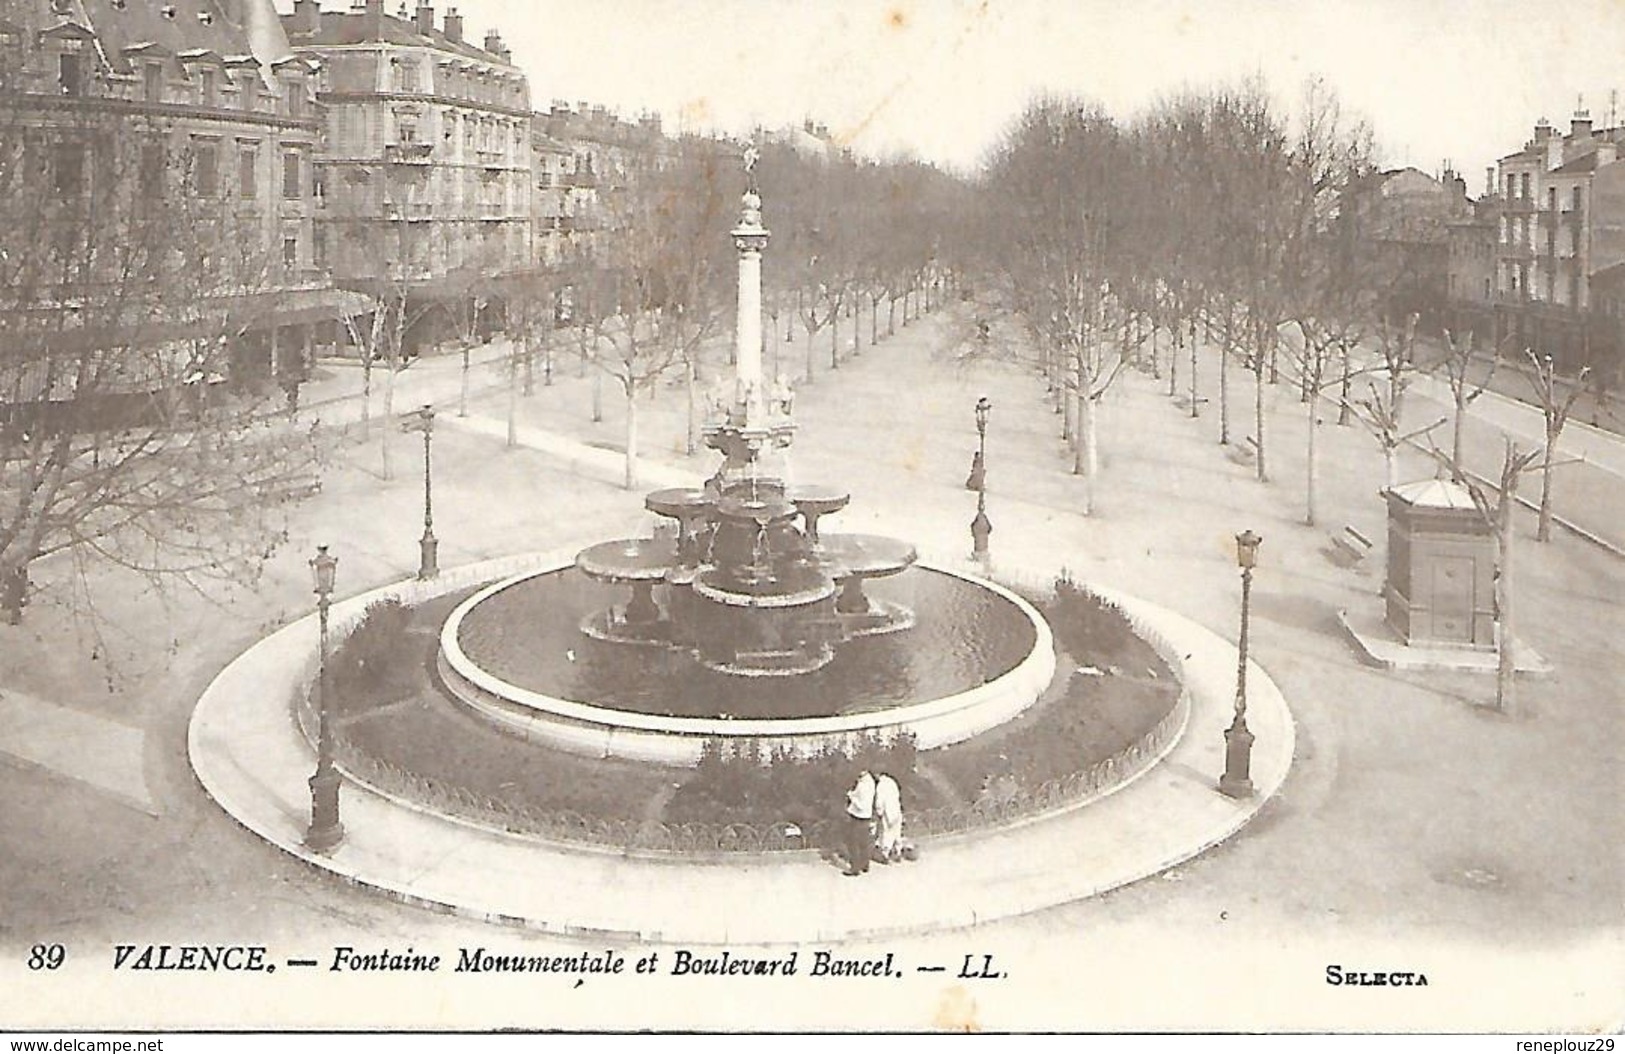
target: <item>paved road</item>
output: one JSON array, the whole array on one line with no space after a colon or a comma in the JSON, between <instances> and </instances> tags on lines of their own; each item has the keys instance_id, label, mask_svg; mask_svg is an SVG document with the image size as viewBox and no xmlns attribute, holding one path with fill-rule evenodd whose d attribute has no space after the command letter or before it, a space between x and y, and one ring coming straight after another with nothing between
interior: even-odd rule
<instances>
[{"instance_id":1,"label":"paved road","mask_svg":"<svg viewBox=\"0 0 1625 1054\"><path fill-rule=\"evenodd\" d=\"M1259 485L1216 444L1216 413L1190 420L1147 378L1127 372L1102 405L1103 474L1096 517L1077 514L1079 486L1061 455L1057 423L1031 374L994 365L955 370L933 359L929 321L798 394L797 474L851 485L846 529L864 529L867 508L903 509L922 542L966 545L975 502L961 484L976 438L970 407L985 392L996 405L988 442L993 553L1040 554L1230 634L1237 596L1232 534L1249 525L1265 536L1253 597L1253 654L1293 703L1300 746L1282 795L1240 838L1167 876L1036 916L913 940L839 946L844 956L896 953L913 966L990 955L1008 977L990 981L914 976L880 991L858 980L741 986L729 979L521 977L373 977L318 973L172 987L110 974L111 945L123 941L255 941L286 955L331 955L332 945L567 954L602 945L462 922L375 898L324 879L248 835L202 797L183 760L185 720L208 678L241 648L311 602L305 562L315 541L337 540L346 594L412 573L420 495L409 471L380 481L369 449L346 448L321 494L297 507L289 544L257 584L228 606L179 598L163 609L131 587L110 602L150 672L117 695L85 689L74 708L121 707L145 731L145 777L164 815L150 818L89 784L0 767L0 978L7 986L9 1024L260 1021L325 1026L1080 1028L1084 1029L1413 1028L1548 1030L1617 1022L1621 976L1618 726L1621 563L1568 537L1522 549L1517 589L1533 644L1558 667L1555 679L1519 683L1529 716L1511 721L1485 711L1486 682L1467 675L1397 675L1360 666L1336 628L1339 608L1375 605L1380 570L1342 567L1327 557L1324 530L1301 526L1302 411L1285 385L1268 393L1276 483ZM437 528L445 565L609 535L644 520L640 500L486 436L450 427L437 440ZM1322 430L1326 522L1380 522L1376 445L1356 429ZM525 404L523 423L615 444L617 422L587 422L584 380L570 378ZM5 661L43 667L74 647L72 620L41 605L22 629L0 627ZM668 391L645 413L651 459L704 475L714 460L680 456L680 409ZM1328 988L1323 978L1330 962L1357 969L1426 969L1428 990ZM27 974L13 953L40 939L69 942L72 967L56 978ZM420 365L412 401L456 395L458 366L453 358ZM477 412L501 418L500 396Z\"/></svg>"}]
</instances>

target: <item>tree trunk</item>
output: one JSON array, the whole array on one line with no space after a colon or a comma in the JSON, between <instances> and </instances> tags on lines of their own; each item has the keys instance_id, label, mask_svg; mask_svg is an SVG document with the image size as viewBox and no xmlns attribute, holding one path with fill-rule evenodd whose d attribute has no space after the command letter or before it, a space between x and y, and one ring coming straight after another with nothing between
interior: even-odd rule
<instances>
[{"instance_id":1,"label":"tree trunk","mask_svg":"<svg viewBox=\"0 0 1625 1054\"><path fill-rule=\"evenodd\" d=\"M1189 323L1188 339L1189 345L1189 377L1190 415L1193 419L1199 417L1199 393L1197 364L1198 358L1197 321L1193 315Z\"/></svg>"},{"instance_id":2,"label":"tree trunk","mask_svg":"<svg viewBox=\"0 0 1625 1054\"><path fill-rule=\"evenodd\" d=\"M1339 388L1339 410L1337 422L1338 426L1347 426L1351 420L1352 350L1346 342L1341 345L1340 366L1341 373ZM1398 409L1395 405L1395 416L1398 417Z\"/></svg>"},{"instance_id":3,"label":"tree trunk","mask_svg":"<svg viewBox=\"0 0 1625 1054\"><path fill-rule=\"evenodd\" d=\"M1552 473L1554 450L1556 444L1555 437L1548 431L1548 438L1542 456L1542 478L1537 527L1537 540L1544 543L1550 541L1552 520Z\"/></svg>"},{"instance_id":4,"label":"tree trunk","mask_svg":"<svg viewBox=\"0 0 1625 1054\"><path fill-rule=\"evenodd\" d=\"M1317 502L1318 460L1317 437L1319 425L1318 408L1318 400L1312 398L1308 405L1308 431L1307 446L1305 524L1312 527L1317 524Z\"/></svg>"},{"instance_id":5,"label":"tree trunk","mask_svg":"<svg viewBox=\"0 0 1625 1054\"><path fill-rule=\"evenodd\" d=\"M634 385L628 384L625 389L626 399L625 467L624 486L626 490L635 490L638 485L637 452L638 442L638 422L636 400L636 389Z\"/></svg>"},{"instance_id":6,"label":"tree trunk","mask_svg":"<svg viewBox=\"0 0 1625 1054\"><path fill-rule=\"evenodd\" d=\"M832 336L830 348L831 354L831 370L839 369L839 356L840 344L839 325L841 312L838 305L831 313L830 322Z\"/></svg>"},{"instance_id":7,"label":"tree trunk","mask_svg":"<svg viewBox=\"0 0 1625 1054\"><path fill-rule=\"evenodd\" d=\"M1261 330L1256 351L1255 368L1255 413L1256 477L1261 482L1268 482L1266 462L1265 405L1265 351L1263 334Z\"/></svg>"},{"instance_id":8,"label":"tree trunk","mask_svg":"<svg viewBox=\"0 0 1625 1054\"><path fill-rule=\"evenodd\" d=\"M814 339L815 329L808 327L805 332L806 360L806 372L805 383L809 385L815 383L814 360Z\"/></svg>"},{"instance_id":9,"label":"tree trunk","mask_svg":"<svg viewBox=\"0 0 1625 1054\"><path fill-rule=\"evenodd\" d=\"M1220 445L1228 445L1230 425L1229 390L1229 363L1231 356L1232 328L1232 314L1228 306L1219 354Z\"/></svg>"},{"instance_id":10,"label":"tree trunk","mask_svg":"<svg viewBox=\"0 0 1625 1054\"><path fill-rule=\"evenodd\" d=\"M1494 633L1497 657L1495 709L1502 714L1516 717L1514 628L1512 582L1514 536L1512 511L1516 503L1514 494L1503 491L1499 497L1496 530L1497 565L1494 577L1495 624ZM1510 485L1516 486L1515 478Z\"/></svg>"},{"instance_id":11,"label":"tree trunk","mask_svg":"<svg viewBox=\"0 0 1625 1054\"><path fill-rule=\"evenodd\" d=\"M851 317L852 321L851 357L856 358L860 354L861 300L854 297Z\"/></svg>"},{"instance_id":12,"label":"tree trunk","mask_svg":"<svg viewBox=\"0 0 1625 1054\"><path fill-rule=\"evenodd\" d=\"M1176 320L1171 327L1171 333L1173 345L1170 351L1168 378L1169 382L1168 393L1170 398L1174 397L1178 390L1178 370L1183 344L1182 328Z\"/></svg>"},{"instance_id":13,"label":"tree trunk","mask_svg":"<svg viewBox=\"0 0 1625 1054\"><path fill-rule=\"evenodd\" d=\"M360 422L360 433L363 440L368 439L370 432L372 384L372 349L365 347L362 351L363 363L363 371L362 400Z\"/></svg>"},{"instance_id":14,"label":"tree trunk","mask_svg":"<svg viewBox=\"0 0 1625 1054\"><path fill-rule=\"evenodd\" d=\"M1075 401L1070 389L1064 386L1058 390L1059 404L1063 416L1061 438L1070 447L1075 445L1074 411Z\"/></svg>"},{"instance_id":15,"label":"tree trunk","mask_svg":"<svg viewBox=\"0 0 1625 1054\"><path fill-rule=\"evenodd\" d=\"M465 343L461 353L461 366L459 399L457 417L467 417L467 405L469 386L471 348Z\"/></svg>"},{"instance_id":16,"label":"tree trunk","mask_svg":"<svg viewBox=\"0 0 1625 1054\"><path fill-rule=\"evenodd\" d=\"M1386 489L1391 490L1398 484L1397 469L1397 446L1385 443L1383 447L1385 466L1385 475Z\"/></svg>"},{"instance_id":17,"label":"tree trunk","mask_svg":"<svg viewBox=\"0 0 1625 1054\"><path fill-rule=\"evenodd\" d=\"M595 372L591 386L591 421L596 424L602 422L603 416L602 396L603 376L601 372Z\"/></svg>"},{"instance_id":18,"label":"tree trunk","mask_svg":"<svg viewBox=\"0 0 1625 1054\"><path fill-rule=\"evenodd\" d=\"M880 302L878 298L871 298L871 321L870 344L872 347L878 345L878 306Z\"/></svg>"},{"instance_id":19,"label":"tree trunk","mask_svg":"<svg viewBox=\"0 0 1625 1054\"><path fill-rule=\"evenodd\" d=\"M1458 397L1455 402L1455 411L1452 429L1452 464L1459 467L1462 463L1464 421L1466 414L1466 403Z\"/></svg>"},{"instance_id":20,"label":"tree trunk","mask_svg":"<svg viewBox=\"0 0 1625 1054\"><path fill-rule=\"evenodd\" d=\"M888 317L887 336L891 337L895 335L897 326L897 319L896 319L898 303L896 296L888 296Z\"/></svg>"},{"instance_id":21,"label":"tree trunk","mask_svg":"<svg viewBox=\"0 0 1625 1054\"><path fill-rule=\"evenodd\" d=\"M685 359L685 381L687 405L687 421L685 439L685 454L692 457L697 451L696 371L693 358Z\"/></svg>"},{"instance_id":22,"label":"tree trunk","mask_svg":"<svg viewBox=\"0 0 1625 1054\"><path fill-rule=\"evenodd\" d=\"M1159 353L1158 338L1159 327L1154 317L1150 323L1150 330L1148 338L1152 376L1154 380L1160 380L1162 375Z\"/></svg>"},{"instance_id":23,"label":"tree trunk","mask_svg":"<svg viewBox=\"0 0 1625 1054\"><path fill-rule=\"evenodd\" d=\"M1092 515L1095 509L1095 482L1098 472L1096 407L1095 402L1086 388L1077 402L1080 418L1080 440L1077 459L1074 466L1074 472L1084 477L1084 515Z\"/></svg>"},{"instance_id":24,"label":"tree trunk","mask_svg":"<svg viewBox=\"0 0 1625 1054\"><path fill-rule=\"evenodd\" d=\"M507 388L507 403L506 448L511 450L517 446L517 426L516 419L517 411L518 389L517 379L515 375L518 371L519 365L510 353L510 364ZM516 344L512 350L516 350L520 346Z\"/></svg>"}]
</instances>

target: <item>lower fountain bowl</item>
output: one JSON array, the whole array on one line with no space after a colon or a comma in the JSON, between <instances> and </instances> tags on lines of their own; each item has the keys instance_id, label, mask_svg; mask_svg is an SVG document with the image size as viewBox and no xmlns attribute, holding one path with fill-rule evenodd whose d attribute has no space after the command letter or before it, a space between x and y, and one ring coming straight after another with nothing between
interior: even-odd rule
<instances>
[{"instance_id":1,"label":"lower fountain bowl","mask_svg":"<svg viewBox=\"0 0 1625 1054\"><path fill-rule=\"evenodd\" d=\"M910 633L883 633L869 640L891 642L899 667L930 673L944 665L944 655L931 653L934 647L950 648L972 664L963 678L940 695L903 694L896 701L873 703L866 688L853 689L861 698L829 698L827 712L812 716L734 716L717 707L712 713L679 714L606 705L606 698L577 698L578 679L567 676L532 678L492 670L503 663L470 657L461 635L470 619L491 621L504 595L563 571L562 567L518 576L482 589L457 607L442 628L437 668L448 694L475 714L510 733L583 756L624 759L678 766L697 765L707 741L759 744L761 749L810 756L829 750L854 752L866 741L912 734L920 750L965 740L1010 720L1035 702L1054 676L1056 660L1051 630L1033 606L1000 585L954 570L923 565L915 573L941 577L941 583L973 601L980 617L915 640ZM996 608L1010 623L1019 647L977 673L978 641L964 636L987 622L987 608ZM619 652L610 667L634 663L650 649L634 648ZM799 678L774 677L769 687L774 694ZM515 651L540 647L539 641L515 638ZM579 622L580 612L564 612L559 616L572 626ZM762 680L713 675L730 682ZM701 661L687 661L704 673Z\"/></svg>"}]
</instances>

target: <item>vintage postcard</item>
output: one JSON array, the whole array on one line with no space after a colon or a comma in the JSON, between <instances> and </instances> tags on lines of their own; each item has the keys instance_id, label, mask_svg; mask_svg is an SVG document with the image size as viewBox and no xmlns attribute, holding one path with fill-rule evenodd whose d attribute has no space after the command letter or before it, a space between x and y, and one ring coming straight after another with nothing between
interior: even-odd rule
<instances>
[{"instance_id":1,"label":"vintage postcard","mask_svg":"<svg viewBox=\"0 0 1625 1054\"><path fill-rule=\"evenodd\" d=\"M1611 1050L1625 1010L1620 699L1625 695L1625 129L1618 98L1625 6L1590 0L1542 4L1105 0L628 0L0 0L0 1026L15 1050L143 1049L187 1033L685 1032L1516 1033L1535 1050Z\"/></svg>"}]
</instances>

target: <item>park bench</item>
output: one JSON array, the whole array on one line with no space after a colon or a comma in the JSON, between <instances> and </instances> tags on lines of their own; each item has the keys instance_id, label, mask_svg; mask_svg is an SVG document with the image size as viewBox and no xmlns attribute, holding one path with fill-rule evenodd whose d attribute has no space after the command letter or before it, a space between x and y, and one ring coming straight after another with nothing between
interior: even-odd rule
<instances>
[{"instance_id":1,"label":"park bench","mask_svg":"<svg viewBox=\"0 0 1625 1054\"><path fill-rule=\"evenodd\" d=\"M1340 530L1331 534L1330 539L1334 547L1348 556L1356 562L1363 560L1373 549L1375 543L1352 525L1346 525Z\"/></svg>"},{"instance_id":2,"label":"park bench","mask_svg":"<svg viewBox=\"0 0 1625 1054\"><path fill-rule=\"evenodd\" d=\"M1239 464L1253 464L1256 460L1258 452L1257 440L1251 436L1247 436L1239 443L1228 446L1228 458Z\"/></svg>"},{"instance_id":3,"label":"park bench","mask_svg":"<svg viewBox=\"0 0 1625 1054\"><path fill-rule=\"evenodd\" d=\"M320 476L314 472L301 472L282 476L277 476L251 482L250 486L257 497L263 501L274 503L299 500L313 496L323 488Z\"/></svg>"}]
</instances>

